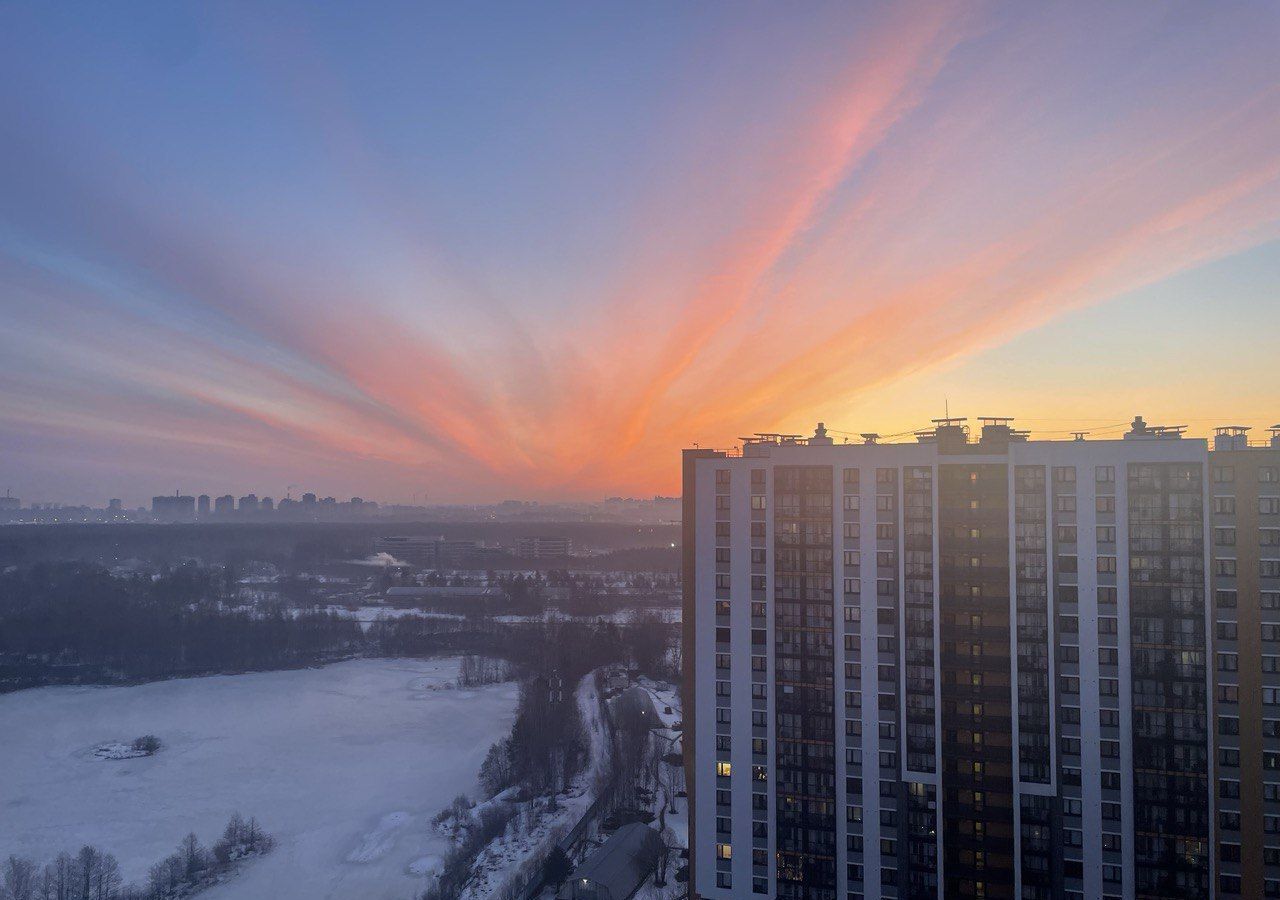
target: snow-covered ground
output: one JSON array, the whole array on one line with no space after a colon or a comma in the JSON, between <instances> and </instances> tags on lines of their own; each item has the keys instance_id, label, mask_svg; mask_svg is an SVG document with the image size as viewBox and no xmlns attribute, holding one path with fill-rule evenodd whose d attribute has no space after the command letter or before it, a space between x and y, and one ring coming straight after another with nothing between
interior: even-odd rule
<instances>
[{"instance_id":1,"label":"snow-covered ground","mask_svg":"<svg viewBox=\"0 0 1280 900\"><path fill-rule=\"evenodd\" d=\"M211 845L234 810L256 817L279 841L272 855L249 862L233 880L200 896L209 900L317 900L321 898L409 900L426 884L419 872L447 850L447 842L430 828L430 818L460 792L475 794L477 770L490 743L509 732L517 697L514 683L467 690L453 689L458 660L355 660L318 669L177 680L127 687L52 687L0 695L0 856L15 853L46 861L60 850L92 843L117 855L127 879L142 880L148 866L170 853L189 830ZM142 734L157 734L164 746L156 755L141 759L103 760L93 750L109 741L129 741Z\"/></svg>"}]
</instances>

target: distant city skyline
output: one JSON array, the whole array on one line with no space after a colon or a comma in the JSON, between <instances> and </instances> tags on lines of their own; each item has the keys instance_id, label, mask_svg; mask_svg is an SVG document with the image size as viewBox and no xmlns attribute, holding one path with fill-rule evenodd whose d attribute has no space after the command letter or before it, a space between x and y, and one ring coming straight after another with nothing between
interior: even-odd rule
<instances>
[{"instance_id":1,"label":"distant city skyline","mask_svg":"<svg viewBox=\"0 0 1280 900\"><path fill-rule=\"evenodd\" d=\"M1274 424L1280 245L1280 5L1255 1L1229 4L929 3L785 6L553 4L449 7L404 3L341 8L287 2L262 6L4 4L0 17L0 483L31 499L142 503L164 485L223 485L235 495L305 480L336 496L407 497L424 490L440 503L678 493L677 448L728 445L751 430L807 431L817 419L850 430L911 431L945 411L1008 415L1045 434L1126 422L1136 411L1207 434L1217 424Z\"/></svg>"}]
</instances>

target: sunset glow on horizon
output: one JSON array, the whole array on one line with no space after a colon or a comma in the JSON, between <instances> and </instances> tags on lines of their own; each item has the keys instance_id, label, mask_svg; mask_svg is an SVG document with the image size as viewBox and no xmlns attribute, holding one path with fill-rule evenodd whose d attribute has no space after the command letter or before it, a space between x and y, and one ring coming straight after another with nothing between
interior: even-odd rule
<instances>
[{"instance_id":1,"label":"sunset glow on horizon","mask_svg":"<svg viewBox=\"0 0 1280 900\"><path fill-rule=\"evenodd\" d=\"M680 447L728 446L755 430L810 432L819 419L836 429L905 433L940 415L1007 415L1046 437L1083 429L1108 434L1136 414L1206 434L1216 425L1280 422L1280 55L1280 8L1274 4L938 4L489 5L316 8L306 4L217 4L200 13L166 5L14 4L0 8L0 481L28 500L140 503L160 491L284 494L287 484L341 497L450 502L678 494Z\"/></svg>"}]
</instances>

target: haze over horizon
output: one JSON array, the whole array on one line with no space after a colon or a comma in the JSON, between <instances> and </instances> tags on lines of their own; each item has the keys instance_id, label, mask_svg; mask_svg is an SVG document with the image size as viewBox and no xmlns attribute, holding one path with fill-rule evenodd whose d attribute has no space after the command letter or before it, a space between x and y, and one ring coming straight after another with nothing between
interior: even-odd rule
<instances>
[{"instance_id":1,"label":"haze over horizon","mask_svg":"<svg viewBox=\"0 0 1280 900\"><path fill-rule=\"evenodd\" d=\"M294 483L323 494L404 499L425 490L432 502L678 494L680 447L728 445L753 430L906 432L943 413L1007 415L1042 435L1113 426L1138 414L1205 434L1215 425L1280 422L1275 337L1280 329L1280 5L937 3L855 5L389 5L318 9L306 4L5 4L0 13L0 481L26 500L137 504L164 490L246 493Z\"/></svg>"}]
</instances>

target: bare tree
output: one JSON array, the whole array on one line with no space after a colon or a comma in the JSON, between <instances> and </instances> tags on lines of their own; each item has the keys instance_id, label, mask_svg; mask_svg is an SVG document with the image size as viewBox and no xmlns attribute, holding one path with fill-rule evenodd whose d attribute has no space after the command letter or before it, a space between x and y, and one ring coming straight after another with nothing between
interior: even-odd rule
<instances>
[{"instance_id":1,"label":"bare tree","mask_svg":"<svg viewBox=\"0 0 1280 900\"><path fill-rule=\"evenodd\" d=\"M657 874L655 880L655 886L665 886L671 854L678 848L678 839L674 831L669 827L663 827L660 833L662 844L662 849L658 859Z\"/></svg>"},{"instance_id":2,"label":"bare tree","mask_svg":"<svg viewBox=\"0 0 1280 900\"><path fill-rule=\"evenodd\" d=\"M179 847L179 852L182 858L183 866L183 878L188 884L197 882L208 865L208 855L206 850L201 846L195 833L191 832L183 840Z\"/></svg>"},{"instance_id":3,"label":"bare tree","mask_svg":"<svg viewBox=\"0 0 1280 900\"><path fill-rule=\"evenodd\" d=\"M123 881L117 859L111 853L103 853L99 859L99 864L94 875L92 900L113 900L117 897L122 885Z\"/></svg>"},{"instance_id":4,"label":"bare tree","mask_svg":"<svg viewBox=\"0 0 1280 900\"><path fill-rule=\"evenodd\" d=\"M3 883L5 900L36 900L38 878L36 865L28 858L10 855L5 862L3 869Z\"/></svg>"}]
</instances>

